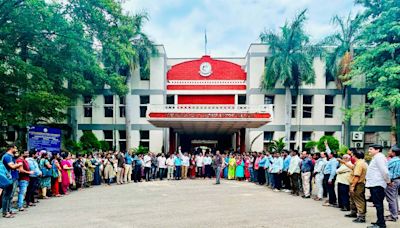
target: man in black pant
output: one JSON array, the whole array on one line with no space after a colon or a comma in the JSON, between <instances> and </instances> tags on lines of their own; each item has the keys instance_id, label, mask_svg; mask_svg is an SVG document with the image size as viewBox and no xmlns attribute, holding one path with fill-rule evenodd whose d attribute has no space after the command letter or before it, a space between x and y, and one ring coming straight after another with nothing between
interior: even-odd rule
<instances>
[{"instance_id":1,"label":"man in black pant","mask_svg":"<svg viewBox=\"0 0 400 228\"><path fill-rule=\"evenodd\" d=\"M374 144L369 146L368 153L373 157L368 167L366 177L366 187L370 189L371 197L372 202L373 202L376 209L377 218L377 222L371 224L373 224L370 228L379 228L386 227L384 216L384 207L383 203L385 196L385 189L387 186L392 184L389 178L387 165L387 161L386 157L382 153L382 146L380 145Z\"/></svg>"},{"instance_id":2,"label":"man in black pant","mask_svg":"<svg viewBox=\"0 0 400 228\"><path fill-rule=\"evenodd\" d=\"M324 174L324 183L326 183L328 194L329 202L324 204L324 206L336 206L337 204L337 200L336 196L335 189L336 171L339 165L339 163L336 158L338 156L334 153L330 153L329 156L329 160L325 167L323 172Z\"/></svg>"}]
</instances>

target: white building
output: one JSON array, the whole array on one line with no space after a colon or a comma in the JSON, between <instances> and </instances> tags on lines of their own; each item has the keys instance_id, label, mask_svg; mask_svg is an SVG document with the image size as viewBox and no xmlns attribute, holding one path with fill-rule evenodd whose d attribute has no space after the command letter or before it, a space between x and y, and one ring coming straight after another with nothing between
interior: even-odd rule
<instances>
[{"instance_id":1,"label":"white building","mask_svg":"<svg viewBox=\"0 0 400 228\"><path fill-rule=\"evenodd\" d=\"M150 79L142 80L137 70L130 73L133 75L129 84L129 94L125 97L113 96L106 91L102 94L95 97L86 97L78 100L74 116L69 122L76 131L75 139L79 139L84 131L91 131L101 140L105 140L118 149L125 149L128 138L128 148L135 148L141 145L154 152L173 151L180 145L185 151L201 145L223 149L238 148L242 151L246 150L261 151L270 140L284 137L284 87L278 86L273 90L266 92L260 89L266 59L270 54L266 45L252 43L244 57L213 57L207 56L192 58L168 58L162 45L158 46L159 55L151 59ZM390 138L390 114L382 111L373 113L372 118L368 118L365 126L362 130L365 134L361 137L361 141L352 141L351 133L346 137L342 137L343 128L342 91L336 87L335 82L326 80L324 63L319 59L315 59L313 64L316 75L315 85L302 85L298 92L298 96L293 97L292 127L290 141L290 147L302 149L305 143L311 140L317 140L324 135L333 135L341 141L350 140L350 146L364 147L367 143L387 143ZM350 102L351 108L365 104L367 89L359 90L352 88ZM358 132L360 127L362 116L352 116L349 132ZM130 123L126 123L126 115L130 116Z\"/></svg>"}]
</instances>

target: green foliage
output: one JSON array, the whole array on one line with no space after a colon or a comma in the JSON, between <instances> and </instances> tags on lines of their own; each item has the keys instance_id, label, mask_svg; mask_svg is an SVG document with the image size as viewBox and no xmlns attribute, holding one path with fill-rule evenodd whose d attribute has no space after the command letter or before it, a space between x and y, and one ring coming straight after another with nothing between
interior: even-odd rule
<instances>
[{"instance_id":1,"label":"green foliage","mask_svg":"<svg viewBox=\"0 0 400 228\"><path fill-rule=\"evenodd\" d=\"M110 148L109 143L103 140L99 141L100 145L100 149L103 151L107 151L111 149Z\"/></svg>"},{"instance_id":2,"label":"green foliage","mask_svg":"<svg viewBox=\"0 0 400 228\"><path fill-rule=\"evenodd\" d=\"M74 140L68 139L63 139L63 148L69 152L70 152L74 154L75 154L82 150L82 146L81 143L73 141Z\"/></svg>"},{"instance_id":3,"label":"green foliage","mask_svg":"<svg viewBox=\"0 0 400 228\"><path fill-rule=\"evenodd\" d=\"M132 149L133 153L138 155L141 154L147 154L149 151L150 150L146 147L140 146L136 148L134 148Z\"/></svg>"},{"instance_id":4,"label":"green foliage","mask_svg":"<svg viewBox=\"0 0 400 228\"><path fill-rule=\"evenodd\" d=\"M325 151L326 149L325 145L325 141L327 141L328 145L332 152L333 151L337 151L339 148L339 142L335 137L331 136L327 136L325 135L320 138L317 144L317 147L319 151Z\"/></svg>"},{"instance_id":5,"label":"green foliage","mask_svg":"<svg viewBox=\"0 0 400 228\"><path fill-rule=\"evenodd\" d=\"M103 89L105 85L109 85L112 93L122 95L127 94L126 78L130 68L143 62L147 62L147 52L153 53L154 48L152 43L143 32L142 27L147 18L145 13L130 15L123 13L120 1L112 0L80 0L58 1L32 0L17 0L13 1L1 1L0 8L0 122L23 128L28 125L58 122L66 118L66 107L73 105L73 100L80 95L91 95Z\"/></svg>"},{"instance_id":6,"label":"green foliage","mask_svg":"<svg viewBox=\"0 0 400 228\"><path fill-rule=\"evenodd\" d=\"M305 146L306 149L313 149L317 146L318 142L314 141L310 141L306 143Z\"/></svg>"},{"instance_id":7,"label":"green foliage","mask_svg":"<svg viewBox=\"0 0 400 228\"><path fill-rule=\"evenodd\" d=\"M101 144L97 138L94 134L93 132L89 131L85 131L81 137L80 139L80 143L83 150L86 150L91 151L95 149L100 149L101 145Z\"/></svg>"},{"instance_id":8,"label":"green foliage","mask_svg":"<svg viewBox=\"0 0 400 228\"><path fill-rule=\"evenodd\" d=\"M276 152L281 153L283 149L284 149L286 144L285 145L284 137L282 137L277 140L272 140L270 143L268 147L268 151L271 152Z\"/></svg>"},{"instance_id":9,"label":"green foliage","mask_svg":"<svg viewBox=\"0 0 400 228\"><path fill-rule=\"evenodd\" d=\"M363 12L362 17L369 23L364 23L361 34L360 53L355 56L354 62L351 73L351 79L350 84L355 85L357 81L366 81L366 87L373 89L368 94L368 98L372 100L371 108L376 109L382 109L391 110L393 114L396 108L400 108L400 15L400 5L398 0L373 1L371 0L357 0L356 2L365 8ZM395 121L393 121L393 129L395 129Z\"/></svg>"},{"instance_id":10,"label":"green foliage","mask_svg":"<svg viewBox=\"0 0 400 228\"><path fill-rule=\"evenodd\" d=\"M338 153L338 156L342 156L346 154L347 154L349 148L348 147L344 145L340 145L339 149L337 153Z\"/></svg>"}]
</instances>

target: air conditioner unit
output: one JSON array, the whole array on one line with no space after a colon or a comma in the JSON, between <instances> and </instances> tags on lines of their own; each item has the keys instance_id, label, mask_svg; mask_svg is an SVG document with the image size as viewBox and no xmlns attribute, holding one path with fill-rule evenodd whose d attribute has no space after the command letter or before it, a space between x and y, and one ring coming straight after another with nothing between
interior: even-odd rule
<instances>
[{"instance_id":1,"label":"air conditioner unit","mask_svg":"<svg viewBox=\"0 0 400 228\"><path fill-rule=\"evenodd\" d=\"M364 142L352 142L352 147L357 148L364 148Z\"/></svg>"},{"instance_id":2,"label":"air conditioner unit","mask_svg":"<svg viewBox=\"0 0 400 228\"><path fill-rule=\"evenodd\" d=\"M364 137L364 133L362 132L352 132L352 140L355 141L363 141Z\"/></svg>"},{"instance_id":3,"label":"air conditioner unit","mask_svg":"<svg viewBox=\"0 0 400 228\"><path fill-rule=\"evenodd\" d=\"M391 147L391 141L386 141L388 140L384 141L381 141L381 145L384 147L387 147L385 148Z\"/></svg>"}]
</instances>

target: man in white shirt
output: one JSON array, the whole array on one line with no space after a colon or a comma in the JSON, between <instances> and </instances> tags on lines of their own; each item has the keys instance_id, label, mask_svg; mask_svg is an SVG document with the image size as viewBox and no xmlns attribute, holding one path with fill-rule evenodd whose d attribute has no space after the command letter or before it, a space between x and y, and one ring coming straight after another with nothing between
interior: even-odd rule
<instances>
[{"instance_id":1,"label":"man in white shirt","mask_svg":"<svg viewBox=\"0 0 400 228\"><path fill-rule=\"evenodd\" d=\"M173 179L174 171L174 156L172 155L171 154L167 160L166 158L166 165L168 170L167 171L167 180L171 180Z\"/></svg>"},{"instance_id":2,"label":"man in white shirt","mask_svg":"<svg viewBox=\"0 0 400 228\"><path fill-rule=\"evenodd\" d=\"M163 178L165 174L165 169L167 168L166 163L166 158L163 152L157 159L158 163L159 172L159 176L160 180L163 180Z\"/></svg>"},{"instance_id":3,"label":"man in white shirt","mask_svg":"<svg viewBox=\"0 0 400 228\"><path fill-rule=\"evenodd\" d=\"M384 207L383 203L385 196L385 190L388 184L392 184L389 178L389 174L386 157L382 153L382 145L374 144L369 146L368 153L373 157L368 167L366 175L366 188L369 188L371 195L372 202L373 202L376 209L377 218L377 222L369 227L375 228L386 227L384 216Z\"/></svg>"},{"instance_id":4,"label":"man in white shirt","mask_svg":"<svg viewBox=\"0 0 400 228\"><path fill-rule=\"evenodd\" d=\"M151 163L151 152L149 152L149 153L145 155L143 161L144 159L144 171L146 180L147 181L145 182L150 181L150 177Z\"/></svg>"},{"instance_id":5,"label":"man in white shirt","mask_svg":"<svg viewBox=\"0 0 400 228\"><path fill-rule=\"evenodd\" d=\"M195 160L197 169L197 177L202 177L203 175L202 173L203 169L202 171L203 163L203 156L201 153L197 155Z\"/></svg>"},{"instance_id":6,"label":"man in white shirt","mask_svg":"<svg viewBox=\"0 0 400 228\"><path fill-rule=\"evenodd\" d=\"M187 175L189 166L189 157L187 152L186 152L181 156L182 162L182 177L183 179L187 179Z\"/></svg>"},{"instance_id":7,"label":"man in white shirt","mask_svg":"<svg viewBox=\"0 0 400 228\"><path fill-rule=\"evenodd\" d=\"M298 155L298 151L294 150L296 151L292 151L292 155L288 171L288 175L290 176L292 184L292 190L291 194L299 196L300 186L300 166L301 160Z\"/></svg>"},{"instance_id":8,"label":"man in white shirt","mask_svg":"<svg viewBox=\"0 0 400 228\"><path fill-rule=\"evenodd\" d=\"M203 161L205 168L205 173L204 178L206 178L207 177L211 179L211 173L212 169L211 171L212 158L211 158L209 153L208 152L204 158L203 157Z\"/></svg>"}]
</instances>

